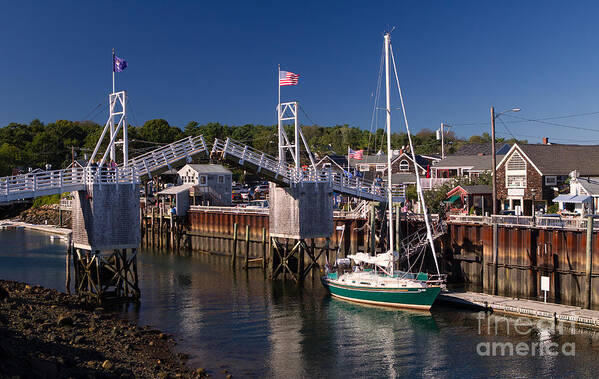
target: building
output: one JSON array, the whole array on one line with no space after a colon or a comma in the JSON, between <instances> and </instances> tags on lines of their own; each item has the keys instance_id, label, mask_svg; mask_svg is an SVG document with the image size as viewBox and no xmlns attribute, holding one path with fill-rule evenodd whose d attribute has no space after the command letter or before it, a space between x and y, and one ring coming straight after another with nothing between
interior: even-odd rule
<instances>
[{"instance_id":1,"label":"building","mask_svg":"<svg viewBox=\"0 0 599 379\"><path fill-rule=\"evenodd\" d=\"M415 184L415 168L417 168L421 177L426 177L429 168L441 158L430 156L416 155L416 164L414 164L411 153L401 150L397 154L392 157L391 164L392 174L408 174L401 176L412 180ZM383 154L365 155L363 160L350 159L350 165L362 173L366 179L385 178L387 175L387 155ZM395 184L395 176L393 179Z\"/></svg>"},{"instance_id":2,"label":"building","mask_svg":"<svg viewBox=\"0 0 599 379\"><path fill-rule=\"evenodd\" d=\"M557 196L553 201L554 203L558 203L560 212L574 212L582 215L595 214L599 208L599 177L579 177L577 172L573 171L570 175L570 180L569 184L570 190L569 194L562 194Z\"/></svg>"},{"instance_id":3,"label":"building","mask_svg":"<svg viewBox=\"0 0 599 379\"><path fill-rule=\"evenodd\" d=\"M189 193L191 205L209 205L230 206L232 201L232 172L223 166L216 164L187 164L178 171L179 183L182 185L190 184Z\"/></svg>"},{"instance_id":4,"label":"building","mask_svg":"<svg viewBox=\"0 0 599 379\"><path fill-rule=\"evenodd\" d=\"M347 156L335 155L326 155L316 163L316 167L321 170L326 170L330 169L336 172L342 172L347 170L348 165Z\"/></svg>"},{"instance_id":5,"label":"building","mask_svg":"<svg viewBox=\"0 0 599 379\"><path fill-rule=\"evenodd\" d=\"M492 190L491 186L485 185L473 185L471 186L458 186L449 191L446 198L445 203L449 205L453 213L469 213L472 209L476 215L484 215L492 211Z\"/></svg>"},{"instance_id":6,"label":"building","mask_svg":"<svg viewBox=\"0 0 599 379\"><path fill-rule=\"evenodd\" d=\"M497 166L497 197L501 205L501 209L515 210L526 215L532 215L532 209L545 211L559 193L568 189L568 176L573 171L577 171L580 177L599 177L599 145L572 145L550 144L544 138L545 144L536 144L524 145L514 144L509 151L499 162Z\"/></svg>"},{"instance_id":7,"label":"building","mask_svg":"<svg viewBox=\"0 0 599 379\"><path fill-rule=\"evenodd\" d=\"M483 172L492 172L492 155L450 155L436 163L431 169L431 178L456 178L467 177L473 180L479 177ZM497 163L503 158L503 155L496 155Z\"/></svg>"}]
</instances>

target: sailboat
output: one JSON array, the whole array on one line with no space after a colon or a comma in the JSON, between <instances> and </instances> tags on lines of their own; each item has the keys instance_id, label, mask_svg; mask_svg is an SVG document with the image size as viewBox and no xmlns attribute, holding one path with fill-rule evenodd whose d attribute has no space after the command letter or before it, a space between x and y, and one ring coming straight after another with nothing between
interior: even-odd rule
<instances>
[{"instance_id":1,"label":"sailboat","mask_svg":"<svg viewBox=\"0 0 599 379\"><path fill-rule=\"evenodd\" d=\"M426 226L427 236L432 252L437 272L436 276L425 273L412 273L409 267L407 271L399 271L395 269L395 265L399 258L399 252L393 251L394 243L392 203L391 140L390 93L389 77L390 53L395 67L395 62L391 48L390 39L390 33L385 33L384 37L385 59L386 95L387 166L388 174L387 186L388 200L389 251L373 256L363 253L349 255L347 259L338 259L334 268L327 264L326 274L322 279L322 283L332 296L351 301L362 303L385 306L426 310L430 309L445 283L443 277L440 273L436 257L431 228L422 194L422 190L418 171L415 166L417 191ZM409 140L413 161L416 162L411 136L403 102L403 97L395 68L395 75L397 81L402 110ZM408 257L411 252L404 252ZM354 262L353 268L350 261Z\"/></svg>"}]
</instances>

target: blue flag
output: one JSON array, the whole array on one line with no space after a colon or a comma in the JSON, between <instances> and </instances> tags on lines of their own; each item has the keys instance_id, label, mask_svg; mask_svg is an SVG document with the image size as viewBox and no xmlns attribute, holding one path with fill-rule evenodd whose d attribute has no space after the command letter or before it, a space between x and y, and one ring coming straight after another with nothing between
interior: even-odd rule
<instances>
[{"instance_id":1,"label":"blue flag","mask_svg":"<svg viewBox=\"0 0 599 379\"><path fill-rule=\"evenodd\" d=\"M127 63L124 59L120 58L115 55L113 55L113 71L116 72L121 72L125 70L126 67L127 69Z\"/></svg>"}]
</instances>

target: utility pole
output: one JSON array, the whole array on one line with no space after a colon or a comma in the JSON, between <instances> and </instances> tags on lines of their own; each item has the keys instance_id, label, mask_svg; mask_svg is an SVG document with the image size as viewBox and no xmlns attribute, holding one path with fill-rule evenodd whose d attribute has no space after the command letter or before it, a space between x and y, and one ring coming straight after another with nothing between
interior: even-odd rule
<instances>
[{"instance_id":1,"label":"utility pole","mask_svg":"<svg viewBox=\"0 0 599 379\"><path fill-rule=\"evenodd\" d=\"M494 108L492 105L491 110L491 131L492 165L492 196L493 208L492 206L493 215L497 214L497 203L496 180L496 156L495 133L495 121L496 117L495 116Z\"/></svg>"},{"instance_id":2,"label":"utility pole","mask_svg":"<svg viewBox=\"0 0 599 379\"><path fill-rule=\"evenodd\" d=\"M445 125L442 121L441 126L441 139L442 155L442 159L446 158L445 157L444 146L444 127Z\"/></svg>"}]
</instances>

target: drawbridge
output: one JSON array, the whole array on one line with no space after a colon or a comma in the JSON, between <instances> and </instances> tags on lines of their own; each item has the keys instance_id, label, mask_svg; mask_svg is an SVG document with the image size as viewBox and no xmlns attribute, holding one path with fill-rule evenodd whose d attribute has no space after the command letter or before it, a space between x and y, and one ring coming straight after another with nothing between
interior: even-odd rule
<instances>
[{"instance_id":1,"label":"drawbridge","mask_svg":"<svg viewBox=\"0 0 599 379\"><path fill-rule=\"evenodd\" d=\"M74 166L65 169L35 172L0 178L0 203L5 203L25 199L76 191L85 189L88 184L113 184L140 183L140 177L146 176L151 177L152 173L157 172L172 165L184 159L190 159L194 156L201 153L207 153L207 148L202 135L194 137L188 137L161 147L129 160L126 164L122 164L115 168L86 166L88 167Z\"/></svg>"},{"instance_id":2,"label":"drawbridge","mask_svg":"<svg viewBox=\"0 0 599 379\"><path fill-rule=\"evenodd\" d=\"M366 180L330 170L320 170L314 166L310 166L298 168L293 165L285 163L274 157L229 138L223 140L217 138L214 142L211 153L212 157L224 160L231 164L244 169L275 183L283 187L288 187L298 185L302 183L329 183L334 192L364 200L386 202L387 198L385 189L381 183Z\"/></svg>"}]
</instances>

